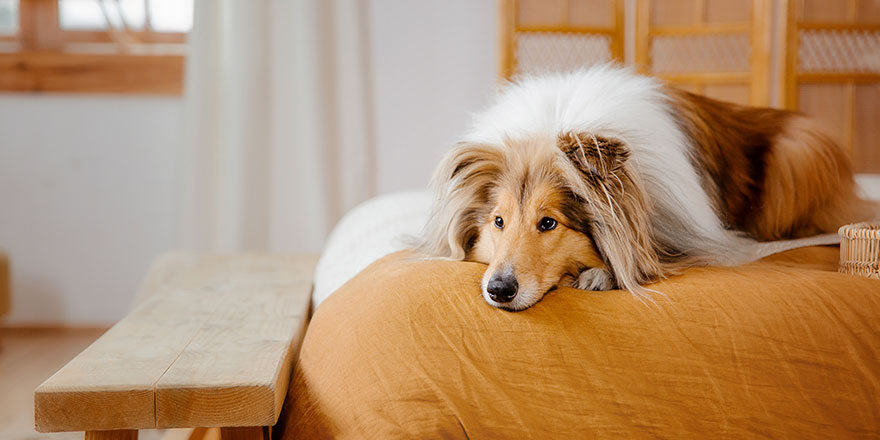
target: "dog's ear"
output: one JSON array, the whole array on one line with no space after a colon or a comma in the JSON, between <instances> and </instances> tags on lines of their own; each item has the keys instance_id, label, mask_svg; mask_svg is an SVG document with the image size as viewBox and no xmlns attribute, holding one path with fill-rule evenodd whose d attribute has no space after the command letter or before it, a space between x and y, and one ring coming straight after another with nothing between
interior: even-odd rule
<instances>
[{"instance_id":1,"label":"dog's ear","mask_svg":"<svg viewBox=\"0 0 880 440\"><path fill-rule=\"evenodd\" d=\"M503 161L503 149L499 146L475 143L461 142L446 154L435 172L432 180L435 196L432 212L421 241L417 246L417 250L426 255L462 260L467 257L478 238L480 228L493 208L491 201L492 189L497 183Z\"/></svg>"},{"instance_id":2,"label":"dog's ear","mask_svg":"<svg viewBox=\"0 0 880 440\"><path fill-rule=\"evenodd\" d=\"M558 146L567 157L578 169L584 176L604 179L618 172L623 166L631 153L623 142L617 139L600 136L590 133L578 133L571 132L559 135Z\"/></svg>"},{"instance_id":3,"label":"dog's ear","mask_svg":"<svg viewBox=\"0 0 880 440\"><path fill-rule=\"evenodd\" d=\"M619 286L640 295L646 291L642 284L658 279L663 273L654 233L648 201L640 182L625 164L630 155L630 149L620 140L588 133L567 133L558 137L558 145L572 169L564 167L569 186L576 196L575 200L589 212L589 233L607 266L612 271Z\"/></svg>"}]
</instances>

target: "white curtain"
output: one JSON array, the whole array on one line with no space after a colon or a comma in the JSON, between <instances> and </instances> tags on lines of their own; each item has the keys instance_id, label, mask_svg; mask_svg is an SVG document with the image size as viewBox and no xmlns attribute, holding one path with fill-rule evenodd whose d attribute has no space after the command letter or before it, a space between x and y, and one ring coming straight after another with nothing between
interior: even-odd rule
<instances>
[{"instance_id":1,"label":"white curtain","mask_svg":"<svg viewBox=\"0 0 880 440\"><path fill-rule=\"evenodd\" d=\"M375 164L370 102L366 6L360 0L196 0L194 24L190 37L185 79L184 150L181 173L182 182L180 244L192 250L222 252L252 250L317 252L340 215L375 192Z\"/></svg>"}]
</instances>

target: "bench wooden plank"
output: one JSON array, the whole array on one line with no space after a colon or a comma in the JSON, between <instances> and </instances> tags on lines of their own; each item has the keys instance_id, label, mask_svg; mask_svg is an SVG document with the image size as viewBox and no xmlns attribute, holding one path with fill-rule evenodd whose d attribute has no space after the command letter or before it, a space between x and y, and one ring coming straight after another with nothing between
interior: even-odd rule
<instances>
[{"instance_id":1,"label":"bench wooden plank","mask_svg":"<svg viewBox=\"0 0 880 440\"><path fill-rule=\"evenodd\" d=\"M243 426L273 425L277 419L289 380L290 370L307 322L312 276L317 256L231 255L173 259L185 265L180 270L170 270L167 264L158 264L163 274L147 276L150 291L135 310L35 390L35 421L38 432L87 431L162 427Z\"/></svg>"},{"instance_id":2,"label":"bench wooden plank","mask_svg":"<svg viewBox=\"0 0 880 440\"><path fill-rule=\"evenodd\" d=\"M289 295L290 288L271 287L265 290L254 290L246 302L237 299L222 305L157 384L157 427L200 426L263 426L274 425L279 413L293 362L292 354L300 328L305 322L309 304L307 295ZM311 283L301 283L292 289L310 293Z\"/></svg>"},{"instance_id":3,"label":"bench wooden plank","mask_svg":"<svg viewBox=\"0 0 880 440\"><path fill-rule=\"evenodd\" d=\"M212 313L213 309L195 309L190 306L191 295L187 292L173 291L155 296L120 321L106 333L38 387L35 391L35 427L42 432L93 430L138 429L155 427L155 403L154 388L156 383L178 357Z\"/></svg>"}]
</instances>

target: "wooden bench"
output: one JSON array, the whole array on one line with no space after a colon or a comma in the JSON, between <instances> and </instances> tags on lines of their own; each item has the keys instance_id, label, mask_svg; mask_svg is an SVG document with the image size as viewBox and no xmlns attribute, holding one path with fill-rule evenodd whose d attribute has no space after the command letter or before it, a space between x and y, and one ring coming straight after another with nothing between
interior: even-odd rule
<instances>
[{"instance_id":1,"label":"wooden bench","mask_svg":"<svg viewBox=\"0 0 880 440\"><path fill-rule=\"evenodd\" d=\"M139 304L124 318L35 390L35 426L39 432L85 431L85 439L137 439L137 429L221 427L221 438L268 439L278 418L309 316L310 296L316 256L239 255L227 256L200 256L175 254L161 257L150 270L139 295Z\"/></svg>"}]
</instances>

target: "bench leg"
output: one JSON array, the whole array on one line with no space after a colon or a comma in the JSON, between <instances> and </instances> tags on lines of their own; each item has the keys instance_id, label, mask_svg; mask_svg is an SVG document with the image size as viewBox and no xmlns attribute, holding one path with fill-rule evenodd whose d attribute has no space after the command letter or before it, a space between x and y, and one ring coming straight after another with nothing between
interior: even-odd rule
<instances>
[{"instance_id":1,"label":"bench leg","mask_svg":"<svg viewBox=\"0 0 880 440\"><path fill-rule=\"evenodd\" d=\"M138 430L112 430L108 431L85 431L85 440L137 440L138 436Z\"/></svg>"},{"instance_id":2,"label":"bench leg","mask_svg":"<svg viewBox=\"0 0 880 440\"><path fill-rule=\"evenodd\" d=\"M221 428L221 440L271 440L271 426L267 426L263 427L225 427Z\"/></svg>"}]
</instances>

